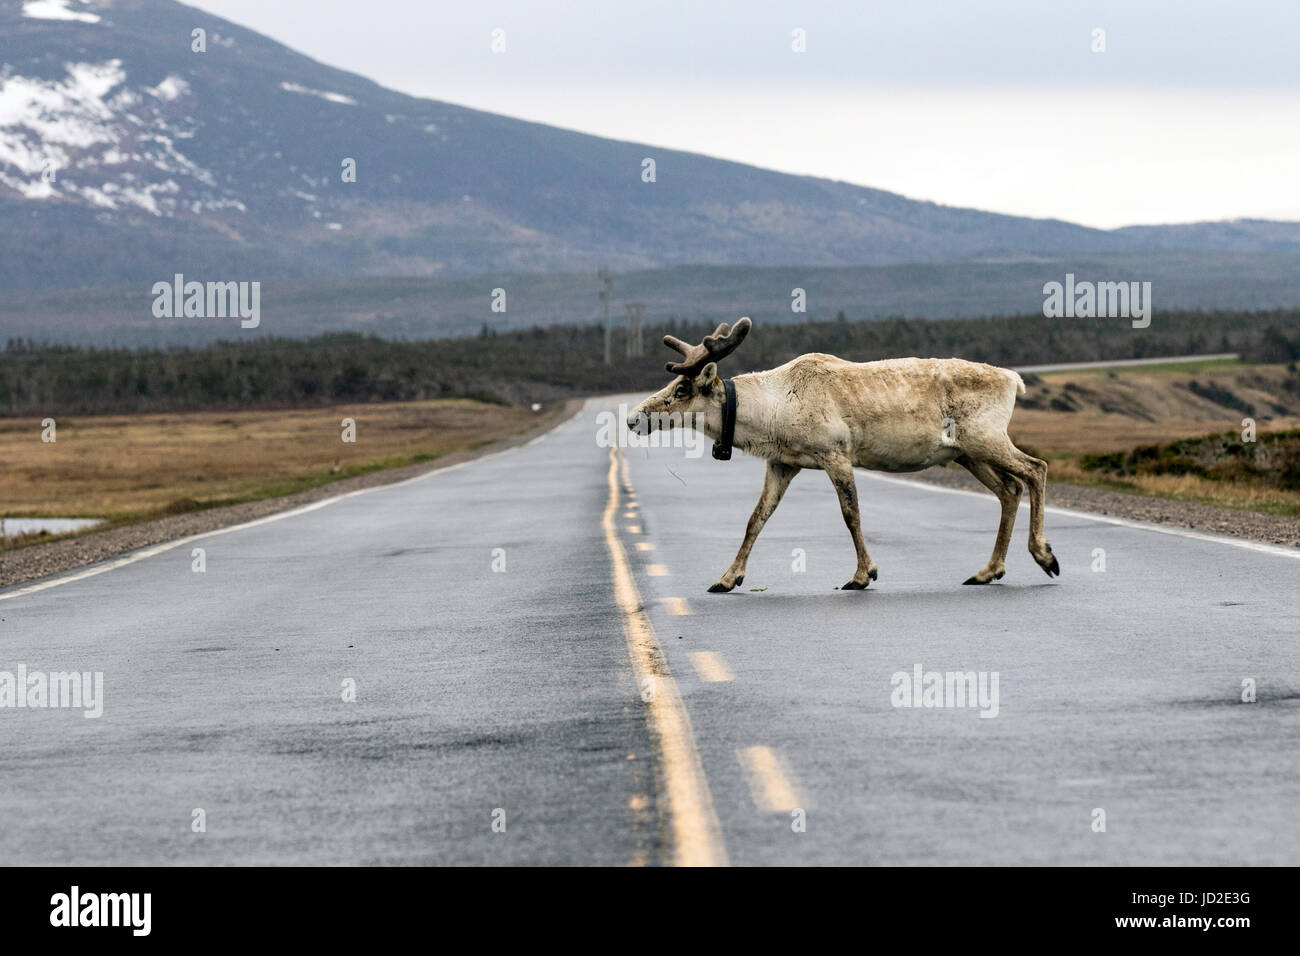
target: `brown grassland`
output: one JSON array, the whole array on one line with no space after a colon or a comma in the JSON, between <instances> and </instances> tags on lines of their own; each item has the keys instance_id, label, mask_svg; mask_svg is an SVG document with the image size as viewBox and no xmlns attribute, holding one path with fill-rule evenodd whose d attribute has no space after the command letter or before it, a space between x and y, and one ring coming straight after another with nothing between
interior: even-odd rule
<instances>
[{"instance_id":1,"label":"brown grassland","mask_svg":"<svg viewBox=\"0 0 1300 956\"><path fill-rule=\"evenodd\" d=\"M33 419L0 419L0 496L4 516L105 518L118 523L288 494L366 472L427 461L453 451L473 449L520 432L557 414L562 404L540 412L461 399L346 406L324 408L68 417L57 421L56 442L42 442L40 422ZM343 442L342 419L356 420L356 443Z\"/></svg>"},{"instance_id":2,"label":"brown grassland","mask_svg":"<svg viewBox=\"0 0 1300 956\"><path fill-rule=\"evenodd\" d=\"M1300 516L1300 491L1274 487L1262 481L1213 479L1190 474L1140 474L1118 477L1079 465L1084 455L1123 451L1217 433L1242 432L1244 417L1256 420L1259 436L1300 427L1300 376L1282 365L1242 365L1228 360L1177 365L1046 373L1027 377L1027 393L1018 402L1009 433L1019 446L1049 461L1049 480L1276 514Z\"/></svg>"}]
</instances>

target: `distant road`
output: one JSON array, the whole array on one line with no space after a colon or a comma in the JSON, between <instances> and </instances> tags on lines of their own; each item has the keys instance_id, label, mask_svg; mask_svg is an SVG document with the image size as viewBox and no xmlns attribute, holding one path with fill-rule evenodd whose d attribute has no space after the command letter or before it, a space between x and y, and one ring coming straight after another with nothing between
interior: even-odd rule
<instances>
[{"instance_id":1,"label":"distant road","mask_svg":"<svg viewBox=\"0 0 1300 956\"><path fill-rule=\"evenodd\" d=\"M1015 366L1017 372L1030 372L1034 373L1145 366L1221 360L1235 360L1240 358L1239 353L1218 353L1214 354L1106 361L1023 366Z\"/></svg>"},{"instance_id":2,"label":"distant road","mask_svg":"<svg viewBox=\"0 0 1300 956\"><path fill-rule=\"evenodd\" d=\"M854 552L830 484L820 472L801 473L758 541L743 586L729 595L705 593L730 562L762 483L762 463L741 455L726 464L671 448L613 450L598 443L597 414L620 402L607 397L530 444L415 479L329 500L59 578L0 591L0 671L103 671L103 716L87 720L79 711L0 707L0 859L9 864L1114 864L1300 864L1300 659L1294 600L1300 550L1054 509L1045 524L1063 575L1049 580L1026 553L1023 508L1002 582L986 587L961 587L991 551L1000 509L992 497L858 472L864 532L881 577L865 592L836 591L855 569ZM916 671L998 675L997 710L895 706L895 676ZM194 572L193 548L205 548L206 572Z\"/></svg>"}]
</instances>

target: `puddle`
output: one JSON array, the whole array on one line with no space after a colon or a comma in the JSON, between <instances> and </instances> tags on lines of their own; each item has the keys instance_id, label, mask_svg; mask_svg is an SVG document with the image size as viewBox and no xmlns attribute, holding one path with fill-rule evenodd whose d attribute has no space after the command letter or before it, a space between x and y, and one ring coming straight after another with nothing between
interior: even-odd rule
<instances>
[{"instance_id":1,"label":"puddle","mask_svg":"<svg viewBox=\"0 0 1300 956\"><path fill-rule=\"evenodd\" d=\"M56 535L95 527L104 523L102 519L17 518L0 518L0 537L10 538L45 531L52 535Z\"/></svg>"}]
</instances>

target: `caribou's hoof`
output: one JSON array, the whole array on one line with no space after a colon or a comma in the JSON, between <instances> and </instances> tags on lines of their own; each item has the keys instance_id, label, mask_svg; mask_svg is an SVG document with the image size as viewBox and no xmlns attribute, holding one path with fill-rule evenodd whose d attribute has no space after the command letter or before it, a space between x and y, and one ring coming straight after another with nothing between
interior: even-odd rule
<instances>
[{"instance_id":1,"label":"caribou's hoof","mask_svg":"<svg viewBox=\"0 0 1300 956\"><path fill-rule=\"evenodd\" d=\"M736 585L727 585L720 581L708 588L708 593L726 593L732 591Z\"/></svg>"},{"instance_id":2,"label":"caribou's hoof","mask_svg":"<svg viewBox=\"0 0 1300 956\"><path fill-rule=\"evenodd\" d=\"M994 581L999 580L1003 577L1005 572L999 572L989 578L981 580L979 573L972 576L962 583L964 585L984 585L992 583Z\"/></svg>"},{"instance_id":3,"label":"caribou's hoof","mask_svg":"<svg viewBox=\"0 0 1300 956\"><path fill-rule=\"evenodd\" d=\"M854 580L851 580L842 586L840 590L862 590L866 589L868 585L865 583L859 583Z\"/></svg>"},{"instance_id":4,"label":"caribou's hoof","mask_svg":"<svg viewBox=\"0 0 1300 956\"><path fill-rule=\"evenodd\" d=\"M878 577L878 569L874 566L868 571L868 576L871 581L876 581Z\"/></svg>"},{"instance_id":5,"label":"caribou's hoof","mask_svg":"<svg viewBox=\"0 0 1300 956\"><path fill-rule=\"evenodd\" d=\"M1060 576L1060 567L1057 558L1053 555L1050 565L1044 567L1045 572L1050 576Z\"/></svg>"}]
</instances>

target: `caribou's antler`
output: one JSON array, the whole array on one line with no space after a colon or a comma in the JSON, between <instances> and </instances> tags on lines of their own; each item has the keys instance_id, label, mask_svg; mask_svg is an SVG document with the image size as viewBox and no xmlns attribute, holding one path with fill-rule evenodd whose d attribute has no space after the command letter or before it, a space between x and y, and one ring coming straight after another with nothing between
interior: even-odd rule
<instances>
[{"instance_id":1,"label":"caribou's antler","mask_svg":"<svg viewBox=\"0 0 1300 956\"><path fill-rule=\"evenodd\" d=\"M679 363L667 363L666 368L670 373L692 377L697 374L711 361L718 361L730 354L740 345L750 330L752 323L748 317L742 317L733 327L727 323L721 323L712 335L706 336L700 345L690 345L671 335L664 335L664 344L679 352L685 359Z\"/></svg>"}]
</instances>

